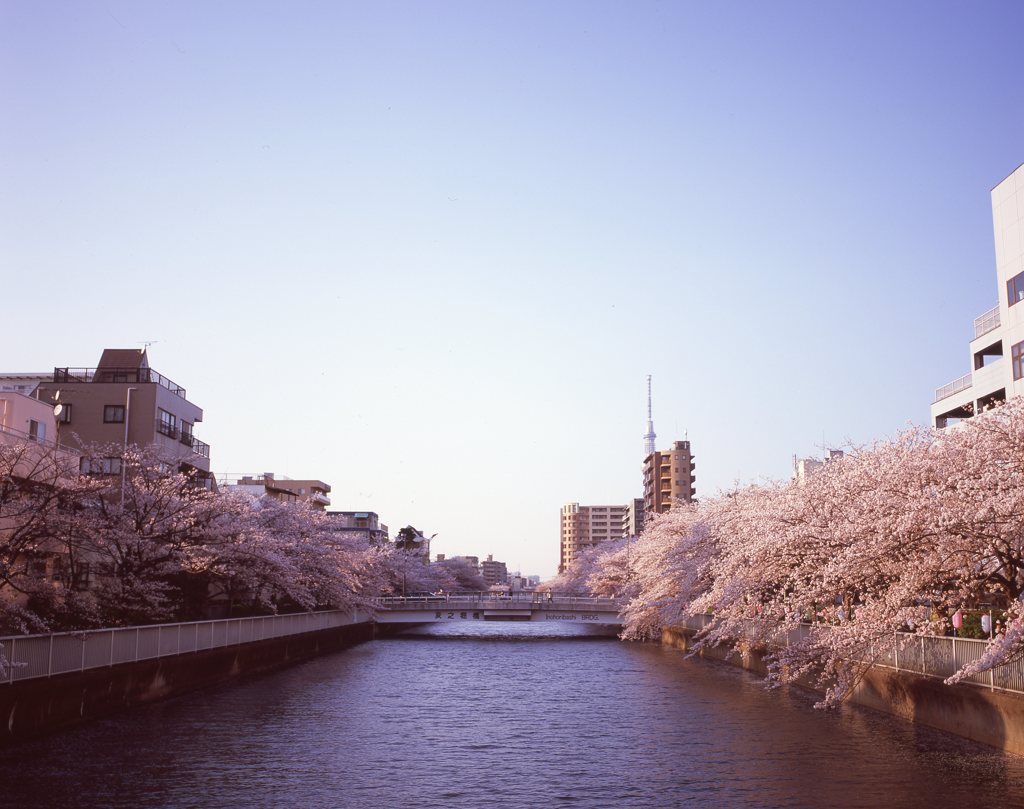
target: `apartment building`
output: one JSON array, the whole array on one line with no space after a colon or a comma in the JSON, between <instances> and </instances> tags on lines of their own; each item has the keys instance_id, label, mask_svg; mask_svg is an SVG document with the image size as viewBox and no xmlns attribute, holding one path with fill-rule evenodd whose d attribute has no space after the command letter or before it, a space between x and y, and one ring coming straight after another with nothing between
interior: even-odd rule
<instances>
[{"instance_id":1,"label":"apartment building","mask_svg":"<svg viewBox=\"0 0 1024 809\"><path fill-rule=\"evenodd\" d=\"M695 456L692 455L690 441L675 441L671 449L665 452L652 452L645 458L643 466L644 500L644 510L646 515L664 513L677 504L692 502L696 495L695 480Z\"/></svg>"},{"instance_id":2,"label":"apartment building","mask_svg":"<svg viewBox=\"0 0 1024 809\"><path fill-rule=\"evenodd\" d=\"M34 393L40 382L51 381L52 375L45 372L20 373L15 372L0 373L0 392L15 392L30 396Z\"/></svg>"},{"instance_id":3,"label":"apartment building","mask_svg":"<svg viewBox=\"0 0 1024 809\"><path fill-rule=\"evenodd\" d=\"M633 498L626 507L626 511L623 517L621 535L625 537L637 537L642 533L644 520L644 498Z\"/></svg>"},{"instance_id":4,"label":"apartment building","mask_svg":"<svg viewBox=\"0 0 1024 809\"><path fill-rule=\"evenodd\" d=\"M793 479L798 485L802 485L811 477L815 474L826 464L843 458L844 454L842 450L830 450L828 452L828 456L821 460L814 458L799 458L793 454Z\"/></svg>"},{"instance_id":5,"label":"apartment building","mask_svg":"<svg viewBox=\"0 0 1024 809\"><path fill-rule=\"evenodd\" d=\"M581 505L577 503L569 503L562 506L560 514L560 554L559 573L563 572L584 550L597 544L622 537L624 522L628 522L629 505Z\"/></svg>"},{"instance_id":6,"label":"apartment building","mask_svg":"<svg viewBox=\"0 0 1024 809\"><path fill-rule=\"evenodd\" d=\"M209 445L194 438L194 425L202 421L204 411L187 399L184 388L150 368L145 349L105 349L96 368L55 367L52 375L38 384L34 396L52 406L60 403L59 430L61 443L79 449L91 444L154 446L167 457L175 458L182 465L208 477L210 468ZM92 460L83 457L83 471L89 471Z\"/></svg>"},{"instance_id":7,"label":"apartment building","mask_svg":"<svg viewBox=\"0 0 1024 809\"><path fill-rule=\"evenodd\" d=\"M380 522L378 514L373 512L339 511L328 511L327 515L331 520L333 530L353 534L361 537L374 544L382 544L389 541L389 531L388 526Z\"/></svg>"},{"instance_id":8,"label":"apartment building","mask_svg":"<svg viewBox=\"0 0 1024 809\"><path fill-rule=\"evenodd\" d=\"M974 319L973 338L969 344L970 372L937 389L931 407L931 420L934 427L943 428L1024 392L1024 163L991 190L991 195L996 261L997 305Z\"/></svg>"},{"instance_id":9,"label":"apartment building","mask_svg":"<svg viewBox=\"0 0 1024 809\"><path fill-rule=\"evenodd\" d=\"M15 578L26 577L40 581L48 581L63 569L62 545L55 536L37 535L32 529L35 507L78 479L80 457L76 450L57 444L57 419L53 405L18 392L0 390L0 478L4 479L5 499L4 519L0 523L0 545L5 545L8 583L2 585L2 598L10 605L29 606L30 590L10 585ZM80 559L67 583L76 590L87 587L90 581L89 563ZM18 551L12 559L10 554L16 547ZM26 497L24 505L18 502Z\"/></svg>"},{"instance_id":10,"label":"apartment building","mask_svg":"<svg viewBox=\"0 0 1024 809\"><path fill-rule=\"evenodd\" d=\"M488 586L504 584L508 583L508 573L506 563L494 560L492 555L489 554L486 560L481 561L480 566L480 574Z\"/></svg>"},{"instance_id":11,"label":"apartment building","mask_svg":"<svg viewBox=\"0 0 1024 809\"><path fill-rule=\"evenodd\" d=\"M246 492L256 496L268 496L284 502L308 502L314 509L325 510L330 504L329 494L332 488L327 483L314 479L296 480L286 477L279 478L269 473L228 474L218 477L218 486L224 489Z\"/></svg>"}]
</instances>

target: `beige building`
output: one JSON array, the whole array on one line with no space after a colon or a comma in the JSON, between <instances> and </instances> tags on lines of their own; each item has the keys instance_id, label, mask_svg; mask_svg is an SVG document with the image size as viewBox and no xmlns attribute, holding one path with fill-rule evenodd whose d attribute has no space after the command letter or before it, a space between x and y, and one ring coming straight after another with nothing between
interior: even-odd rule
<instances>
[{"instance_id":1,"label":"beige building","mask_svg":"<svg viewBox=\"0 0 1024 809\"><path fill-rule=\"evenodd\" d=\"M480 574L488 586L500 584L506 584L508 581L507 563L493 560L493 555L489 554L487 558L480 563Z\"/></svg>"},{"instance_id":2,"label":"beige building","mask_svg":"<svg viewBox=\"0 0 1024 809\"><path fill-rule=\"evenodd\" d=\"M105 349L96 368L56 368L49 379L39 383L34 396L52 406L59 403L62 407L58 425L61 443L79 449L89 445L106 445L117 449L129 444L156 447L164 456L176 458L182 465L198 471L206 478L210 470L209 445L194 438L194 425L202 421L204 411L187 399L185 389L150 368L145 349ZM97 471L87 467L92 461L83 457L83 471Z\"/></svg>"},{"instance_id":3,"label":"beige building","mask_svg":"<svg viewBox=\"0 0 1024 809\"><path fill-rule=\"evenodd\" d=\"M627 506L623 518L621 535L624 537L637 537L642 533L644 516L644 498L634 498Z\"/></svg>"},{"instance_id":4,"label":"beige building","mask_svg":"<svg viewBox=\"0 0 1024 809\"><path fill-rule=\"evenodd\" d=\"M563 572L585 549L609 540L621 538L624 534L624 523L628 523L630 508L625 505L595 505L587 506L576 503L562 505L560 516L560 556L559 573Z\"/></svg>"},{"instance_id":5,"label":"beige building","mask_svg":"<svg viewBox=\"0 0 1024 809\"><path fill-rule=\"evenodd\" d=\"M991 193L996 261L998 305L974 319L973 338L968 346L971 372L937 389L931 408L932 424L940 428L967 418L1007 399L1024 393L1024 164L992 189Z\"/></svg>"},{"instance_id":6,"label":"beige building","mask_svg":"<svg viewBox=\"0 0 1024 809\"><path fill-rule=\"evenodd\" d=\"M314 509L325 510L330 504L329 494L332 488L323 481L310 479L296 480L286 477L277 478L274 473L252 474L228 474L218 477L218 486L226 490L244 491L258 497L265 495L284 502L308 502Z\"/></svg>"},{"instance_id":7,"label":"beige building","mask_svg":"<svg viewBox=\"0 0 1024 809\"><path fill-rule=\"evenodd\" d=\"M666 452L654 452L645 457L643 469L644 493L644 510L646 515L664 513L677 504L692 502L696 495L695 480L695 463L689 440L674 442L672 448Z\"/></svg>"},{"instance_id":8,"label":"beige building","mask_svg":"<svg viewBox=\"0 0 1024 809\"><path fill-rule=\"evenodd\" d=\"M331 519L333 530L357 535L376 545L389 542L389 530L387 525L380 522L378 514L374 512L336 511L331 511L326 514Z\"/></svg>"},{"instance_id":9,"label":"beige building","mask_svg":"<svg viewBox=\"0 0 1024 809\"><path fill-rule=\"evenodd\" d=\"M827 457L822 460L811 458L798 458L795 454L793 457L793 479L798 485L802 485L820 469L826 464L844 458L844 452L840 450L829 450Z\"/></svg>"}]
</instances>

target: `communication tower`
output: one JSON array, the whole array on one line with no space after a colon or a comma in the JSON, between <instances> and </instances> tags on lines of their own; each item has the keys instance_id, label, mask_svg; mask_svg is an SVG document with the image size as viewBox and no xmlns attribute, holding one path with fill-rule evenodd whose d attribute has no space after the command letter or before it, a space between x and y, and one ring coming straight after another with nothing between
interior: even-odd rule
<instances>
[{"instance_id":1,"label":"communication tower","mask_svg":"<svg viewBox=\"0 0 1024 809\"><path fill-rule=\"evenodd\" d=\"M647 375L647 431L644 437L644 450L645 458L656 452L656 435L653 424L652 415L651 375Z\"/></svg>"}]
</instances>

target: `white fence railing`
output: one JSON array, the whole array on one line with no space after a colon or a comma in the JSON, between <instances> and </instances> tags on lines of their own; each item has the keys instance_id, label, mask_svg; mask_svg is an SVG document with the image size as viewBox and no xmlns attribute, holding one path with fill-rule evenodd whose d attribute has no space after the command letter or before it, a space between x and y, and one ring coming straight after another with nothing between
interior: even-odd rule
<instances>
[{"instance_id":1,"label":"white fence railing","mask_svg":"<svg viewBox=\"0 0 1024 809\"><path fill-rule=\"evenodd\" d=\"M52 634L0 637L0 685L30 679L218 648L351 625L370 618L355 611L329 611L95 630Z\"/></svg>"},{"instance_id":2,"label":"white fence railing","mask_svg":"<svg viewBox=\"0 0 1024 809\"><path fill-rule=\"evenodd\" d=\"M990 645L988 640L943 636L921 635L909 633L893 633L891 638L875 641L868 652L873 665L944 680L968 663L981 659ZM1024 661L1017 661L965 678L963 682L991 689L1024 694ZM796 644L808 637L814 627L810 623L780 629L771 639L771 643L779 646ZM699 631L711 622L711 616L691 616L683 623L688 629Z\"/></svg>"},{"instance_id":3,"label":"white fence railing","mask_svg":"<svg viewBox=\"0 0 1024 809\"><path fill-rule=\"evenodd\" d=\"M936 389L935 394L934 403L967 389L971 387L973 378L971 372L962 377L941 387Z\"/></svg>"},{"instance_id":4,"label":"white fence railing","mask_svg":"<svg viewBox=\"0 0 1024 809\"><path fill-rule=\"evenodd\" d=\"M999 305L974 319L974 327L975 339L999 327L1001 322Z\"/></svg>"}]
</instances>

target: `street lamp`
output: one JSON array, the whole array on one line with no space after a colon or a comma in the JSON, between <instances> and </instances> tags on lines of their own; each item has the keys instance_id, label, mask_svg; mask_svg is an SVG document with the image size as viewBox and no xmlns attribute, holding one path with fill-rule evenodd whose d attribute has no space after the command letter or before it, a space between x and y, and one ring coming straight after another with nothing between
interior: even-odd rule
<instances>
[{"instance_id":1,"label":"street lamp","mask_svg":"<svg viewBox=\"0 0 1024 809\"><path fill-rule=\"evenodd\" d=\"M59 390L55 392L53 412L55 421L55 446L58 451L59 449L59 442L60 420L61 415L64 409L64 405L59 402L60 396L60 392Z\"/></svg>"},{"instance_id":2,"label":"street lamp","mask_svg":"<svg viewBox=\"0 0 1024 809\"><path fill-rule=\"evenodd\" d=\"M121 463L121 507L123 511L123 505L126 481L125 458L127 450L129 432L130 410L131 396L132 392L139 390L135 387L128 387L126 393L126 401L124 421L125 422L123 442L123 449Z\"/></svg>"}]
</instances>

